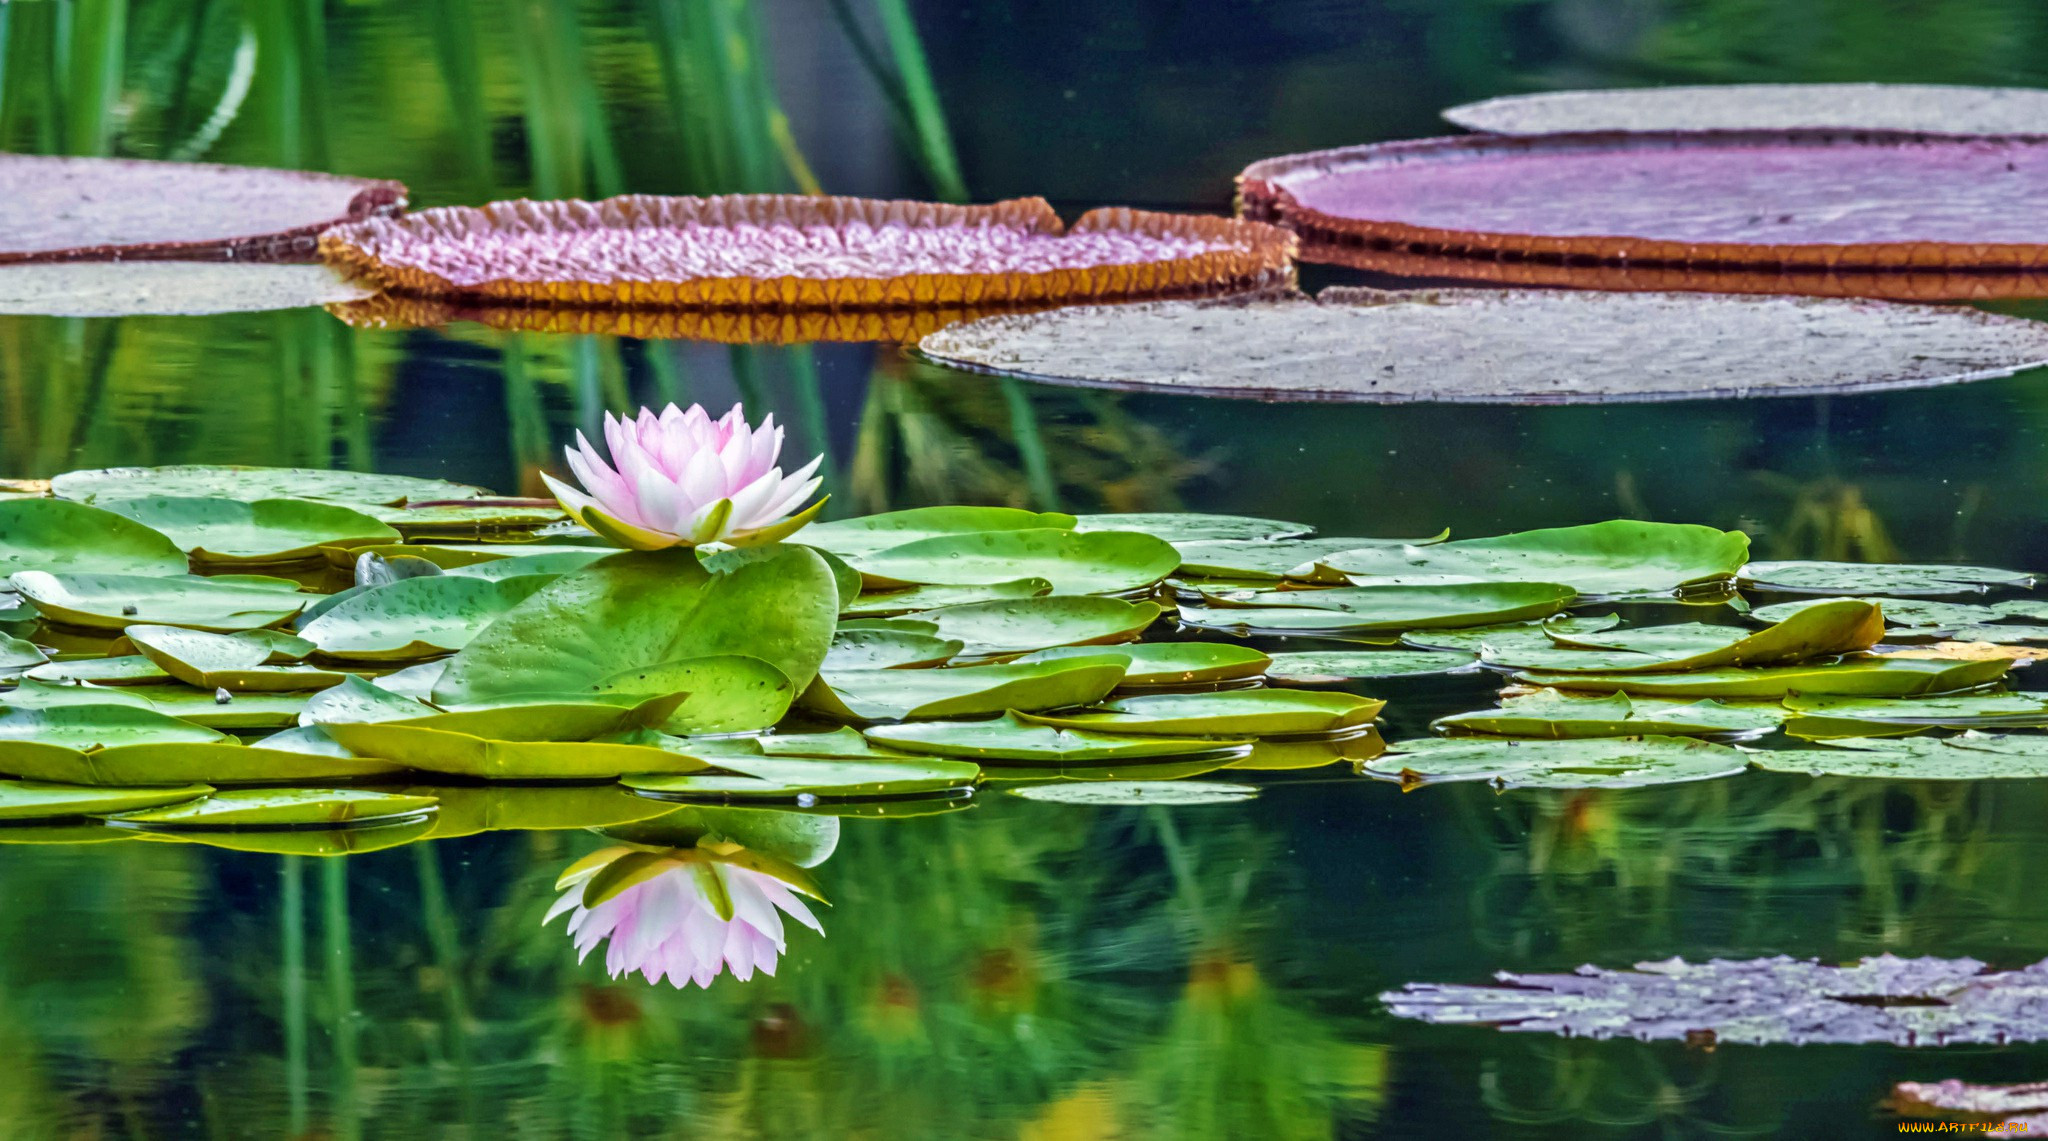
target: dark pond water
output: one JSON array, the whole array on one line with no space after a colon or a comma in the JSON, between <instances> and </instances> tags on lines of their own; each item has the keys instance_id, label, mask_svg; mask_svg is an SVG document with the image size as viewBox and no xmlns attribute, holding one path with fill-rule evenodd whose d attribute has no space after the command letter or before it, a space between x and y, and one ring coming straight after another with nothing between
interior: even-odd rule
<instances>
[{"instance_id":1,"label":"dark pond water","mask_svg":"<svg viewBox=\"0 0 2048 1141\"><path fill-rule=\"evenodd\" d=\"M1896 1131L1876 1103L1895 1080L2048 1078L2048 1049L1722 1048L1587 1042L1395 1021L1375 996L1402 983L1686 956L1968 955L2012 967L2048 956L2041 782L1943 786L1762 776L1626 793L1417 791L1317 771L1280 781L1246 805L1084 809L989 795L967 812L905 820L849 820L822 879L825 937L797 930L778 976L684 991L607 977L541 920L555 875L597 841L580 833L503 833L325 861L148 842L0 846L0 1134L10 1137L715 1137L1148 1138L1856 1136ZM834 505L847 514L942 502L1253 513L1364 535L1477 534L1628 516L1744 528L1762 555L2048 566L2048 391L2041 376L1868 397L1579 408L1332 407L1130 397L998 382L913 363L891 346L744 347L494 332L353 330L315 311L211 318L0 319L0 476L181 461L333 466L434 475L532 493L567 435L610 409L668 397L773 410L831 458ZM769 64L794 143L826 189L887 197L932 192L827 5L798 0L455 0L257 5L161 0L129 7L124 35L109 40L104 3L11 4L0 135L11 148L190 157L229 85L251 87L203 157L401 178L419 206L517 196L781 189L788 164L735 148L711 98L679 120L664 83L674 20L716 17ZM2034 0L1407 0L1059 5L966 1L915 6L969 189L978 199L1041 193L1067 211L1106 203L1227 210L1234 171L1263 155L1438 132L1437 108L1511 91L1668 82L1871 80L2037 85L2048 82L2048 10ZM1381 686L1394 736L1488 696L1475 680ZM854 18L879 43L878 5L851 3Z\"/></svg>"}]
</instances>

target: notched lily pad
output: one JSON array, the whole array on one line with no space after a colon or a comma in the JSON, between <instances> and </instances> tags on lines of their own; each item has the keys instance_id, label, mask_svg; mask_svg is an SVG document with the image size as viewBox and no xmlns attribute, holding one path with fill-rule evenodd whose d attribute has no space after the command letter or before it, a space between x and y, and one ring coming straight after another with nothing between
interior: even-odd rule
<instances>
[{"instance_id":1,"label":"notched lily pad","mask_svg":"<svg viewBox=\"0 0 2048 1141\"><path fill-rule=\"evenodd\" d=\"M343 682L344 674L312 667L271 663L276 656L270 642L245 635L216 634L167 626L136 625L128 627L124 636L151 662L180 682L206 690L249 691L297 691L321 689Z\"/></svg>"},{"instance_id":2,"label":"notched lily pad","mask_svg":"<svg viewBox=\"0 0 2048 1141\"><path fill-rule=\"evenodd\" d=\"M1250 739L1172 737L1106 733L1062 728L1010 715L991 721L928 722L872 727L865 731L868 740L904 752L970 759L985 765L1020 763L1057 766L1125 762L1142 759L1235 760L1250 755Z\"/></svg>"},{"instance_id":3,"label":"notched lily pad","mask_svg":"<svg viewBox=\"0 0 2048 1141\"><path fill-rule=\"evenodd\" d=\"M1064 530L1076 528L1076 516L1059 513L1043 513L1003 507L944 506L917 508L812 524L802 532L803 542L851 560L912 542L943 536L1005 530L1044 529Z\"/></svg>"},{"instance_id":4,"label":"notched lily pad","mask_svg":"<svg viewBox=\"0 0 2048 1141\"><path fill-rule=\"evenodd\" d=\"M1323 536L1301 539L1255 540L1218 539L1214 540L1175 540L1174 545L1183 557L1176 579L1214 579L1230 581L1278 580L1298 573L1311 574L1318 560L1337 553L1375 546L1401 547L1424 546L1448 539L1448 530L1429 538L1409 540Z\"/></svg>"},{"instance_id":5,"label":"notched lily pad","mask_svg":"<svg viewBox=\"0 0 2048 1141\"><path fill-rule=\"evenodd\" d=\"M1038 314L996 316L949 326L923 338L922 353L949 365L1080 386L1273 400L1391 403L1602 403L1891 390L2007 375L2048 361L2048 332L2032 322L1966 310L1838 299L1671 292L1594 293L1575 290L1450 289L1392 292L1331 287L1314 299L1184 302L1066 308ZM1484 367L1474 367L1473 345L1485 345Z\"/></svg>"},{"instance_id":6,"label":"notched lily pad","mask_svg":"<svg viewBox=\"0 0 2048 1141\"><path fill-rule=\"evenodd\" d=\"M1969 733L1952 738L1913 737L1830 741L1829 747L1792 750L1761 750L1751 759L1758 768L1820 776L1868 777L1901 780L2048 779L2048 736Z\"/></svg>"},{"instance_id":7,"label":"notched lily pad","mask_svg":"<svg viewBox=\"0 0 2048 1141\"><path fill-rule=\"evenodd\" d=\"M1465 673L1475 672L1478 667L1478 657L1470 653L1391 650L1387 651L1353 651L1295 652L1274 654L1265 675L1272 681L1285 684L1331 684L1348 680Z\"/></svg>"},{"instance_id":8,"label":"notched lily pad","mask_svg":"<svg viewBox=\"0 0 2048 1141\"><path fill-rule=\"evenodd\" d=\"M620 783L643 794L671 800L713 802L810 798L863 799L927 796L970 790L979 776L979 766L965 761L924 758L837 760L802 758L725 756L716 759L717 766L729 774L635 774L624 777Z\"/></svg>"},{"instance_id":9,"label":"notched lily pad","mask_svg":"<svg viewBox=\"0 0 2048 1141\"><path fill-rule=\"evenodd\" d=\"M1522 740L1467 738L1409 740L1392 743L1385 754L1366 763L1363 770L1411 786L1455 781L1484 781L1498 788L1625 788L1722 778L1741 772L1748 766L1744 753L1729 746L1675 736L1646 736L1638 738L1597 738L1581 740Z\"/></svg>"},{"instance_id":10,"label":"notched lily pad","mask_svg":"<svg viewBox=\"0 0 2048 1141\"><path fill-rule=\"evenodd\" d=\"M1375 576L1430 574L1462 575L1494 582L1559 582L1587 595L1653 595L1712 586L1732 578L1748 558L1748 537L1743 533L1690 524L1613 520L1589 525L1538 530L1410 548L1368 547L1323 558L1321 565L1365 584Z\"/></svg>"},{"instance_id":11,"label":"notched lily pad","mask_svg":"<svg viewBox=\"0 0 2048 1141\"><path fill-rule=\"evenodd\" d=\"M959 653L968 658L1002 657L1065 646L1095 646L1134 641L1161 615L1157 604L1087 596L1059 596L969 604L921 612L916 616L936 624L938 637L963 643Z\"/></svg>"},{"instance_id":12,"label":"notched lily pad","mask_svg":"<svg viewBox=\"0 0 2048 1141\"><path fill-rule=\"evenodd\" d=\"M1518 582L1452 582L1430 585L1368 585L1321 590L1231 591L1205 593L1206 607L1181 606L1182 623L1204 629L1313 634L1396 632L1420 628L1475 626L1557 614L1577 596L1573 587L1555 583L1526 581Z\"/></svg>"},{"instance_id":13,"label":"notched lily pad","mask_svg":"<svg viewBox=\"0 0 2048 1141\"><path fill-rule=\"evenodd\" d=\"M1782 698L1793 693L1885 697L1948 693L1986 685L2004 676L2011 663L2003 660L1977 661L1937 661L1881 657L1858 657L1833 662L1790 666L1707 669L1676 673L1569 673L1527 670L1514 675L1516 681L1535 686L1670 697Z\"/></svg>"},{"instance_id":14,"label":"notched lily pad","mask_svg":"<svg viewBox=\"0 0 2048 1141\"><path fill-rule=\"evenodd\" d=\"M1553 690L1539 690L1534 693L1505 699L1500 708L1448 715L1431 723L1438 732L1527 738L1568 739L1645 736L1710 736L1758 734L1774 728L1784 719L1783 707L1766 703L1728 705L1710 699L1693 701L1632 698L1626 694L1572 695Z\"/></svg>"},{"instance_id":15,"label":"notched lily pad","mask_svg":"<svg viewBox=\"0 0 2048 1141\"><path fill-rule=\"evenodd\" d=\"M184 552L166 536L120 515L83 504L44 498L0 499L0 577L23 571L106 573L130 575L183 575L189 567Z\"/></svg>"},{"instance_id":16,"label":"notched lily pad","mask_svg":"<svg viewBox=\"0 0 2048 1141\"><path fill-rule=\"evenodd\" d=\"M215 790L204 784L109 789L33 781L0 780L0 822L59 819L141 810L177 804L209 795Z\"/></svg>"},{"instance_id":17,"label":"notched lily pad","mask_svg":"<svg viewBox=\"0 0 2048 1141\"><path fill-rule=\"evenodd\" d=\"M826 672L859 669L895 669L935 667L944 664L963 650L963 642L936 637L930 634L892 630L875 630L847 629L842 627L834 636L832 645L821 668Z\"/></svg>"},{"instance_id":18,"label":"notched lily pad","mask_svg":"<svg viewBox=\"0 0 2048 1141\"><path fill-rule=\"evenodd\" d=\"M328 659L360 662L401 662L461 650L491 623L555 579L546 575L523 575L496 580L452 575L402 579L363 591L331 607L300 627L300 633Z\"/></svg>"},{"instance_id":19,"label":"notched lily pad","mask_svg":"<svg viewBox=\"0 0 2048 1141\"><path fill-rule=\"evenodd\" d=\"M965 586L929 585L901 589L864 592L842 608L842 617L849 619L887 618L953 606L1040 597L1053 593L1053 584L1044 578L1028 577L1014 580Z\"/></svg>"},{"instance_id":20,"label":"notched lily pad","mask_svg":"<svg viewBox=\"0 0 2048 1141\"><path fill-rule=\"evenodd\" d=\"M74 471L57 476L51 482L55 497L89 503L159 496L253 500L285 498L371 506L396 506L411 500L443 500L472 498L485 494L480 488L446 481L388 474L312 469L236 466L187 465L162 467L130 467Z\"/></svg>"},{"instance_id":21,"label":"notched lily pad","mask_svg":"<svg viewBox=\"0 0 2048 1141\"><path fill-rule=\"evenodd\" d=\"M1069 526L1076 531L1133 531L1149 534L1174 544L1219 541L1263 541L1304 538L1314 534L1315 528L1307 525L1257 517L1195 513L1107 513L1079 516Z\"/></svg>"},{"instance_id":22,"label":"notched lily pad","mask_svg":"<svg viewBox=\"0 0 2048 1141\"><path fill-rule=\"evenodd\" d=\"M1130 660L1119 689L1138 690L1184 686L1204 687L1221 683L1250 681L1265 672L1272 658L1248 646L1214 642L1134 642L1115 645L1107 649ZM1106 649L1100 646L1069 646L1038 651L1013 660L1018 664L1051 661L1100 654Z\"/></svg>"},{"instance_id":23,"label":"notched lily pad","mask_svg":"<svg viewBox=\"0 0 2048 1141\"><path fill-rule=\"evenodd\" d=\"M1569 975L1498 974L1496 987L1416 983L1380 996L1393 1015L1433 1022L1600 1039L1623 1038L1751 1045L1888 1043L1897 1046L2002 1045L2048 1039L2048 962L1997 973L1975 959L1902 959L1886 954L1841 967L1787 957L1690 963L1677 959L1636 964L1635 970L1612 970L1588 965Z\"/></svg>"}]
</instances>

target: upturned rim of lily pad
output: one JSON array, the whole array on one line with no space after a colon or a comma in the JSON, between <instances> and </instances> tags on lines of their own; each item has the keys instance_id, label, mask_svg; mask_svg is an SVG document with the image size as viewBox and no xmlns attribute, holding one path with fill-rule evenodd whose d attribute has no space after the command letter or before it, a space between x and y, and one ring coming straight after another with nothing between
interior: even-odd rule
<instances>
[{"instance_id":1,"label":"upturned rim of lily pad","mask_svg":"<svg viewBox=\"0 0 2048 1141\"><path fill-rule=\"evenodd\" d=\"M1243 219L1167 214L1116 207L1096 209L1066 228L1044 198L1026 198L976 206L910 201L800 195L732 195L705 197L624 195L602 200L516 200L417 211L399 218L373 218L328 230L320 236L320 257L346 273L389 292L459 299L596 306L797 310L891 309L1049 303L1093 299L1195 295L1292 285L1295 238L1281 228ZM649 278L642 266L616 271L605 279L522 280L506 275L467 285L404 260L401 247L416 241L461 244L527 234L551 235L608 229L647 229L684 226L975 229L998 227L1054 238L1104 232L1199 241L1214 247L1193 256L1158 261L1065 267L1033 272L923 272L881 277L825 273L818 276L702 276L665 280Z\"/></svg>"},{"instance_id":2,"label":"upturned rim of lily pad","mask_svg":"<svg viewBox=\"0 0 2048 1141\"><path fill-rule=\"evenodd\" d=\"M1394 167L1565 154L1641 154L1762 146L1816 148L1930 147L1975 148L1991 145L2048 149L2048 135L2012 135L1977 138L1891 131L1808 128L1757 130L1579 131L1523 136L1491 135L1450 136L1360 145L1272 157L1252 163L1237 176L1241 216L1285 225L1304 236L1306 258L1336 246L1390 245L1416 254L1472 258L1491 257L1559 264L1575 261L1615 264L1755 270L1799 267L1826 271L1951 270L2035 272L2048 267L2048 242L1977 242L1929 239L1859 242L1742 242L1671 239L1621 233L1576 235L1458 229L1336 214L1306 206L1289 186L1347 169Z\"/></svg>"}]
</instances>

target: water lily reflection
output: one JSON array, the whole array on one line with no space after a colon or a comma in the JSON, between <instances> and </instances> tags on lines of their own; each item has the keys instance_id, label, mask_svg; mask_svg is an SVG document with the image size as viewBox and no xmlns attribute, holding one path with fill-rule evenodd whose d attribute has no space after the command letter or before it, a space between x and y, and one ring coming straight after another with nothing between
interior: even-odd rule
<instances>
[{"instance_id":1,"label":"water lily reflection","mask_svg":"<svg viewBox=\"0 0 2048 1141\"><path fill-rule=\"evenodd\" d=\"M805 526L824 501L791 515L823 482L815 477L822 455L786 477L776 462L785 436L770 414L757 426L749 425L739 404L714 422L700 404L683 411L672 404L659 414L645 407L634 420L605 416L604 434L613 460L608 465L579 431L577 448L565 450L569 467L583 486L582 492L543 473L543 479L570 515L605 537L633 549L648 550L713 543L748 545L776 541Z\"/></svg>"},{"instance_id":2,"label":"water lily reflection","mask_svg":"<svg viewBox=\"0 0 2048 1141\"><path fill-rule=\"evenodd\" d=\"M569 914L568 929L582 958L609 939L604 965L613 978L637 972L652 984L664 978L680 989L692 982L706 988L725 970L744 983L757 971L772 976L787 944L783 913L823 935L822 926L798 893L823 900L803 870L780 859L727 843L705 842L692 849L607 848L572 865L556 883L564 893L542 921Z\"/></svg>"}]
</instances>

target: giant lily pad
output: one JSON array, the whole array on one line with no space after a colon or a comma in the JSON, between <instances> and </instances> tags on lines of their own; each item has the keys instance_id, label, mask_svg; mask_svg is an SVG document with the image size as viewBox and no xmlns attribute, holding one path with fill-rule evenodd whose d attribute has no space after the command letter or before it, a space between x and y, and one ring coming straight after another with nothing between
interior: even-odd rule
<instances>
[{"instance_id":1,"label":"giant lily pad","mask_svg":"<svg viewBox=\"0 0 2048 1141\"><path fill-rule=\"evenodd\" d=\"M943 536L1005 530L1044 529L1076 529L1076 516L1057 513L1043 513L1003 507L950 506L917 508L813 524L803 531L803 544L821 548L844 558L857 558L916 541Z\"/></svg>"},{"instance_id":2,"label":"giant lily pad","mask_svg":"<svg viewBox=\"0 0 2048 1141\"><path fill-rule=\"evenodd\" d=\"M1752 762L1759 768L1812 775L1932 780L2048 779L2048 735L1990 735L1972 732L1952 738L1911 737L1903 738L1863 738L1831 742L1830 747L1789 750L1762 750L1752 755Z\"/></svg>"},{"instance_id":3,"label":"giant lily pad","mask_svg":"<svg viewBox=\"0 0 2048 1141\"><path fill-rule=\"evenodd\" d=\"M1590 525L1539 530L1411 548L1368 547L1329 556L1321 564L1366 584L1375 576L1430 574L1462 575L1496 581L1565 583L1581 593L1595 595L1659 594L1722 582L1732 577L1747 561L1748 536L1697 525L1614 520Z\"/></svg>"},{"instance_id":4,"label":"giant lily pad","mask_svg":"<svg viewBox=\"0 0 2048 1141\"><path fill-rule=\"evenodd\" d=\"M180 682L207 690L248 691L292 691L320 689L340 683L345 675L312 667L270 664L274 653L267 643L239 635L215 634L173 627L140 625L127 628L126 636L143 656Z\"/></svg>"},{"instance_id":5,"label":"giant lily pad","mask_svg":"<svg viewBox=\"0 0 2048 1141\"><path fill-rule=\"evenodd\" d=\"M310 827L389 822L420 817L435 810L438 801L431 796L363 790L306 788L221 791L201 800L108 816L109 823L126 827L182 829L269 827Z\"/></svg>"},{"instance_id":6,"label":"giant lily pad","mask_svg":"<svg viewBox=\"0 0 2048 1141\"><path fill-rule=\"evenodd\" d=\"M999 316L952 326L924 337L922 352L947 364L1065 384L1258 399L1359 402L1550 403L1670 400L1911 388L2013 373L2048 361L2048 331L2035 322L1938 307L1777 296L1479 289L1396 292L1331 288L1315 298L1241 302L1167 302L1061 309L1042 314ZM1475 367L1474 345L1486 346L1483 367Z\"/></svg>"},{"instance_id":7,"label":"giant lily pad","mask_svg":"<svg viewBox=\"0 0 2048 1141\"><path fill-rule=\"evenodd\" d=\"M1443 118L1469 130L1512 136L1583 131L1749 130L1819 128L1985 135L2048 134L2048 93L2037 89L1878 83L1776 83L1649 87L1559 91L1499 97L1446 109Z\"/></svg>"},{"instance_id":8,"label":"giant lily pad","mask_svg":"<svg viewBox=\"0 0 2048 1141\"><path fill-rule=\"evenodd\" d=\"M1049 529L1025 529L940 536L911 542L852 560L871 586L934 585L985 585L1032 577L1051 581L1054 594L1112 594L1141 590L1162 580L1182 563L1179 553L1165 541L1137 532L1083 532Z\"/></svg>"},{"instance_id":9,"label":"giant lily pad","mask_svg":"<svg viewBox=\"0 0 2048 1141\"><path fill-rule=\"evenodd\" d=\"M1246 169L1239 180L1246 215L1283 221L1307 239L1304 257L1315 260L1339 244L1393 243L1411 252L1500 257L1534 254L1583 262L1678 263L1693 267L1794 267L1821 270L1918 268L2034 269L2044 254L2035 214L2048 179L2048 144L2039 138L1943 139L1909 133L1747 130L1706 132L1563 133L1536 138L1466 137L1404 141L1264 160Z\"/></svg>"},{"instance_id":10,"label":"giant lily pad","mask_svg":"<svg viewBox=\"0 0 2048 1141\"><path fill-rule=\"evenodd\" d=\"M12 584L50 620L97 630L119 630L134 624L175 626L213 632L230 632L282 625L314 599L275 579L263 582L217 578L25 571L13 575Z\"/></svg>"},{"instance_id":11,"label":"giant lily pad","mask_svg":"<svg viewBox=\"0 0 2048 1141\"><path fill-rule=\"evenodd\" d=\"M189 567L184 552L166 536L122 516L97 508L56 499L0 498L0 577L22 571L45 571L156 575L183 575Z\"/></svg>"},{"instance_id":12,"label":"giant lily pad","mask_svg":"<svg viewBox=\"0 0 2048 1141\"><path fill-rule=\"evenodd\" d=\"M47 820L132 811L178 804L211 794L215 790L204 784L107 789L34 781L0 780L0 821Z\"/></svg>"},{"instance_id":13,"label":"giant lily pad","mask_svg":"<svg viewBox=\"0 0 2048 1141\"><path fill-rule=\"evenodd\" d=\"M472 299L701 308L845 309L1040 303L1267 288L1292 281L1292 238L1276 228L1233 220L1104 208L1085 215L1068 230L1042 198L975 206L788 195L738 195L703 199L630 195L601 201L497 202L480 208L447 207L337 227L321 236L322 258L392 293Z\"/></svg>"},{"instance_id":14,"label":"giant lily pad","mask_svg":"<svg viewBox=\"0 0 2048 1141\"><path fill-rule=\"evenodd\" d=\"M1537 686L1670 697L1781 698L1789 694L1822 694L1852 696L1910 696L1953 692L1987 684L2003 676L2011 663L2003 660L1955 661L1871 657L1808 665L1747 668L1725 668L1661 674L1635 673L1567 673L1528 670L1514 675L1517 681Z\"/></svg>"},{"instance_id":15,"label":"giant lily pad","mask_svg":"<svg viewBox=\"0 0 2048 1141\"><path fill-rule=\"evenodd\" d=\"M298 499L235 499L156 496L106 501L108 509L164 534L199 563L223 566L292 562L318 558L322 546L356 547L396 541L400 533L372 517L340 504Z\"/></svg>"},{"instance_id":16,"label":"giant lily pad","mask_svg":"<svg viewBox=\"0 0 2048 1141\"><path fill-rule=\"evenodd\" d=\"M871 727L864 732L869 740L900 751L974 760L982 764L1022 763L1059 766L1124 762L1143 759L1234 760L1250 755L1250 739L1148 736L1069 729L1027 720L1011 714L993 721L925 722Z\"/></svg>"},{"instance_id":17,"label":"giant lily pad","mask_svg":"<svg viewBox=\"0 0 2048 1141\"><path fill-rule=\"evenodd\" d=\"M1577 596L1572 586L1527 580L1523 582L1452 582L1429 585L1376 585L1325 590L1236 592L1208 596L1209 608L1181 607L1180 616L1184 624L1210 629L1304 633L1349 633L1394 632L1418 628L1491 624L1556 614Z\"/></svg>"},{"instance_id":18,"label":"giant lily pad","mask_svg":"<svg viewBox=\"0 0 2048 1141\"><path fill-rule=\"evenodd\" d=\"M1500 708L1448 715L1432 723L1432 727L1442 732L1556 739L1647 736L1704 736L1761 733L1777 726L1785 714L1781 707L1765 704L1727 705L1710 699L1697 701L1633 699L1626 694L1598 695L1571 695L1550 689L1506 699Z\"/></svg>"},{"instance_id":19,"label":"giant lily pad","mask_svg":"<svg viewBox=\"0 0 2048 1141\"><path fill-rule=\"evenodd\" d=\"M1485 781L1498 788L1580 788L1633 787L1721 778L1740 772L1748 765L1743 752L1727 746L1673 735L1579 740L1429 739L1396 742L1381 756L1365 763L1365 770L1411 786L1452 781Z\"/></svg>"},{"instance_id":20,"label":"giant lily pad","mask_svg":"<svg viewBox=\"0 0 2048 1141\"><path fill-rule=\"evenodd\" d=\"M1995 587L2026 587L2035 580L2031 573L1979 567L1914 564L1873 564L1822 562L1758 562L1742 567L1741 577L1744 588L1772 592L1891 596L1942 596L1985 593Z\"/></svg>"},{"instance_id":21,"label":"giant lily pad","mask_svg":"<svg viewBox=\"0 0 2048 1141\"><path fill-rule=\"evenodd\" d=\"M1246 646L1212 642L1141 642L1115 645L1112 652L1130 659L1119 689L1142 689L1179 686L1205 686L1217 683L1246 681L1261 676L1272 659L1264 653ZM1099 654L1104 648L1093 646L1071 646L1038 651L1014 660L1019 663L1048 661Z\"/></svg>"},{"instance_id":22,"label":"giant lily pad","mask_svg":"<svg viewBox=\"0 0 2048 1141\"><path fill-rule=\"evenodd\" d=\"M937 637L963 643L960 653L969 657L1006 656L1063 646L1086 646L1133 641L1160 616L1157 604L1087 596L1057 596L970 604L928 611L918 616L937 624Z\"/></svg>"},{"instance_id":23,"label":"giant lily pad","mask_svg":"<svg viewBox=\"0 0 2048 1141\"><path fill-rule=\"evenodd\" d=\"M155 259L281 261L310 261L314 236L331 225L396 213L406 202L402 184L299 171L136 160L8 154L0 157L0 195L11 204L6 219L0 219L0 262Z\"/></svg>"},{"instance_id":24,"label":"giant lily pad","mask_svg":"<svg viewBox=\"0 0 2048 1141\"><path fill-rule=\"evenodd\" d=\"M800 699L800 706L839 720L857 722L968 717L1014 710L1035 711L1084 705L1107 696L1122 679L1128 659L1108 653L1029 664L987 665L929 670L847 671L822 674Z\"/></svg>"},{"instance_id":25,"label":"giant lily pad","mask_svg":"<svg viewBox=\"0 0 2048 1141\"><path fill-rule=\"evenodd\" d=\"M1236 737L1275 736L1336 733L1368 726L1386 702L1343 693L1263 688L1209 693L1148 695L1118 698L1075 713L1029 715L1025 720L1064 728L1110 733Z\"/></svg>"},{"instance_id":26,"label":"giant lily pad","mask_svg":"<svg viewBox=\"0 0 2048 1141\"><path fill-rule=\"evenodd\" d=\"M90 503L157 496L254 500L288 498L370 506L396 506L411 500L439 500L472 498L484 494L480 488L446 481L397 475L316 469L196 465L161 467L135 467L74 471L53 478L51 491L60 498Z\"/></svg>"},{"instance_id":27,"label":"giant lily pad","mask_svg":"<svg viewBox=\"0 0 2048 1141\"><path fill-rule=\"evenodd\" d=\"M433 691L439 703L473 702L530 693L581 693L614 677L666 663L714 655L739 654L758 658L779 669L799 691L808 684L827 654L837 618L837 591L830 570L818 553L793 545L752 548L749 558L723 573L712 574L687 550L613 554L547 586L497 619L453 658Z\"/></svg>"},{"instance_id":28,"label":"giant lily pad","mask_svg":"<svg viewBox=\"0 0 2048 1141\"><path fill-rule=\"evenodd\" d=\"M1498 974L1498 986L1414 984L1379 997L1396 1016L1447 1024L1489 1026L1508 1031L1556 1033L1573 1037L1684 1041L1693 1044L1752 1044L1888 1043L1896 1046L2005 1045L2048 1038L2048 962L2000 973L1973 959L1900 959L1887 954L1840 967L1783 957L1689 963L1679 959L1641 963L1629 972L1586 966L1569 975Z\"/></svg>"},{"instance_id":29,"label":"giant lily pad","mask_svg":"<svg viewBox=\"0 0 2048 1141\"><path fill-rule=\"evenodd\" d=\"M498 579L446 575L402 579L352 595L300 627L300 634L313 643L325 657L343 661L407 661L463 649L490 623L554 580L548 575L524 575Z\"/></svg>"}]
</instances>

